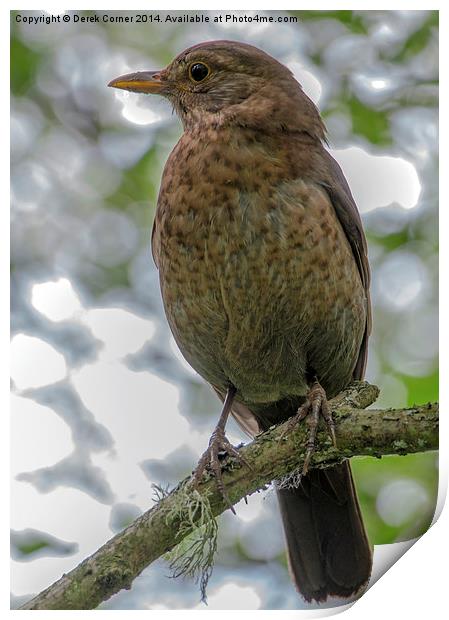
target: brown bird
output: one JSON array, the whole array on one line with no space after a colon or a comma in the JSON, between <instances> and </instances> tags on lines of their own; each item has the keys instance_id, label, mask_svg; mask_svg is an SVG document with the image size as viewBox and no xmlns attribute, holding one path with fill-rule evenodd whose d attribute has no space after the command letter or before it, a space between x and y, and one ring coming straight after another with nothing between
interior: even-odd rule
<instances>
[{"instance_id":1,"label":"brown bird","mask_svg":"<svg viewBox=\"0 0 449 620\"><path fill-rule=\"evenodd\" d=\"M300 486L277 490L286 537L290 569L297 588L306 600L324 601L329 596L349 597L361 592L369 580L373 560L348 462L325 470L308 470L320 415L335 439L334 425L326 402L354 379L363 378L370 329L369 272L366 242L359 213L340 167L324 148L325 128L317 109L285 66L254 46L230 41L211 41L194 46L181 53L164 70L132 73L115 79L108 85L140 93L157 93L169 99L181 120L185 131L167 160L162 179L152 237L152 252L158 268L166 315L174 336L185 358L214 388L224 402L223 412L192 480L197 483L207 465L211 468L226 499L218 454L223 450L238 455L224 434L229 412L251 436L291 417L292 426L306 418L311 428Z\"/></svg>"}]
</instances>

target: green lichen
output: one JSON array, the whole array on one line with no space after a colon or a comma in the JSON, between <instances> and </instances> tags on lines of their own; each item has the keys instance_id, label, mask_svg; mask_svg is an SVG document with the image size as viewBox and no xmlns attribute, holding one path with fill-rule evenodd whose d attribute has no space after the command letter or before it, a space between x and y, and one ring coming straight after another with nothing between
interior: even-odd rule
<instances>
[{"instance_id":1,"label":"green lichen","mask_svg":"<svg viewBox=\"0 0 449 620\"><path fill-rule=\"evenodd\" d=\"M403 440L397 440L393 442L393 446L395 450L399 453L407 453L409 447L407 442Z\"/></svg>"},{"instance_id":2,"label":"green lichen","mask_svg":"<svg viewBox=\"0 0 449 620\"><path fill-rule=\"evenodd\" d=\"M195 582L199 583L202 603L207 601L206 588L212 572L215 554L217 548L218 526L217 521L212 512L208 496L200 494L196 489L192 489L189 484L184 484L177 495L176 501L167 512L165 518L167 523L178 523L178 531L175 537L181 541L174 549L164 555L164 559L168 560L172 578L176 578L181 576L193 578Z\"/></svg>"}]
</instances>

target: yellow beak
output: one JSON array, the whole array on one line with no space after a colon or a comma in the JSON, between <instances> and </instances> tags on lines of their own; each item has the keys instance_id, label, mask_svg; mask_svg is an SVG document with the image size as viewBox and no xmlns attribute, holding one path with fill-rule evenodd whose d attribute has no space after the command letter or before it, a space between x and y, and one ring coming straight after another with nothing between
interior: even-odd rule
<instances>
[{"instance_id":1,"label":"yellow beak","mask_svg":"<svg viewBox=\"0 0 449 620\"><path fill-rule=\"evenodd\" d=\"M163 87L159 71L142 71L123 75L118 77L109 82L108 86L138 93L147 93L160 94Z\"/></svg>"}]
</instances>

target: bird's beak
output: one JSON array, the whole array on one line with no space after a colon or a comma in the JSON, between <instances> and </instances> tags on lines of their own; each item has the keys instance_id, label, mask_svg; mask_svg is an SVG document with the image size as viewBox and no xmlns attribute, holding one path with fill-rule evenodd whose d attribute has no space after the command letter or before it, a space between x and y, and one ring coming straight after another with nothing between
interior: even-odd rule
<instances>
[{"instance_id":1,"label":"bird's beak","mask_svg":"<svg viewBox=\"0 0 449 620\"><path fill-rule=\"evenodd\" d=\"M160 71L141 71L120 76L110 82L107 86L139 93L147 93L160 94L163 88L163 84L161 81Z\"/></svg>"}]
</instances>

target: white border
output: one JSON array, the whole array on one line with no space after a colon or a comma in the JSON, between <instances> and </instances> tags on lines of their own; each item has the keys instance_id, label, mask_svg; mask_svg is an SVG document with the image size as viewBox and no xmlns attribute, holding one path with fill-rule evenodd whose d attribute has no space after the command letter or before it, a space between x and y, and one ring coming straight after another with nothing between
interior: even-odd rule
<instances>
[{"instance_id":1,"label":"white border","mask_svg":"<svg viewBox=\"0 0 449 620\"><path fill-rule=\"evenodd\" d=\"M388 575L382 578L351 608L345 612L348 619L378 620L381 615L387 618L404 617L408 620L432 616L437 619L446 614L447 558L449 523L449 512L447 506L433 527L388 571ZM9 341L9 271L7 267L9 250L9 222L7 206L9 202L9 146L4 137L9 135L9 85L4 78L1 101L2 143L0 169L2 177L1 228L2 287L1 326L2 412L5 420L9 407L8 361L6 357ZM322 10L354 9L359 10L419 10L440 9L440 30L445 34L449 31L447 13L442 2L433 2L426 6L423 2L359 2L354 6L344 6L337 2L314 2L304 3L285 1L281 9ZM0 512L1 521L2 569L0 580L2 591L2 609L10 614L23 613L18 611L9 611L9 526L7 512L3 508ZM225 6L217 2L201 3L171 3L163 8L156 3L135 3L132 10L152 10L156 9L189 10L201 9L214 10L242 10L242 2L227 2ZM447 111L447 82L443 72L441 88L442 170L449 170L445 145L449 132L445 118ZM249 619L261 614L267 618L278 618L280 614L298 617L324 616L323 612L279 611L232 611L233 617ZM136 611L132 614L151 614L151 619L168 618L188 618L201 612L219 618L230 611ZM438 513L442 510L446 494L449 464L449 451L444 445L440 455L440 487ZM441 377L449 377L448 358L448 320L440 322ZM440 233L443 242L448 229L448 200L446 184L440 183L440 219ZM20 8L8 1L0 11L1 40L5 45L9 38L9 11ZM9 430L3 429L2 436L4 444L1 454L1 472L5 479L7 489L9 457L8 446ZM442 383L440 397L443 403L441 429L443 443L448 431L446 408L448 401L448 387ZM126 10L122 3L111 0L107 2L97 2L89 10ZM445 275L449 269L449 243L441 243L440 270ZM264 1L254 2L246 1L243 6L249 10L281 10ZM447 286L443 281L444 275L440 279L441 316L447 316ZM9 74L9 51L2 58L2 76ZM63 618L70 614L88 615L98 613L94 611L70 612L61 610L57 616ZM20 10L40 10L42 7L33 2L25 2ZM102 611L115 617L126 617L129 611ZM442 36L440 58L447 59L447 46ZM34 612L43 617L49 612ZM77 7L64 7L73 10Z\"/></svg>"}]
</instances>

